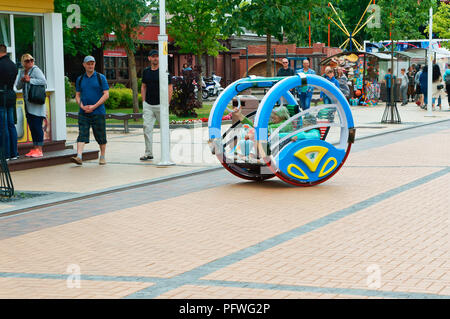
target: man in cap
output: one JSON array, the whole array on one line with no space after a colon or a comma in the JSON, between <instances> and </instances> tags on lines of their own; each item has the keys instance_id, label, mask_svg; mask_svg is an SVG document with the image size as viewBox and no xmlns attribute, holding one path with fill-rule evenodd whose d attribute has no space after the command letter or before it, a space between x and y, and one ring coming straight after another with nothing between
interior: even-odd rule
<instances>
[{"instance_id":1,"label":"man in cap","mask_svg":"<svg viewBox=\"0 0 450 319\"><path fill-rule=\"evenodd\" d=\"M144 161L153 159L153 150L152 146L153 138L153 128L157 119L160 124L160 99L159 76L159 58L157 50L151 50L148 56L148 59L150 63L150 67L145 68L143 72L141 90L141 94L143 102L143 127L145 143L145 154L139 159ZM169 84L168 88L169 104L170 102L173 88L172 87L170 73L169 75Z\"/></svg>"},{"instance_id":2,"label":"man in cap","mask_svg":"<svg viewBox=\"0 0 450 319\"><path fill-rule=\"evenodd\" d=\"M313 96L314 87L310 86L304 86L300 88L300 95L299 93L300 102L302 110L306 110L310 108L310 104ZM309 74L316 74L314 70L310 68L310 63L309 58L307 58L302 61L303 68L299 71L300 73ZM298 113L300 110L297 109L295 112Z\"/></svg>"},{"instance_id":3,"label":"man in cap","mask_svg":"<svg viewBox=\"0 0 450 319\"><path fill-rule=\"evenodd\" d=\"M0 145L3 149L4 153L6 159L14 159L18 158L17 141L17 132L14 124L16 115L16 95L13 87L18 71L16 65L9 58L5 45L0 43L0 120Z\"/></svg>"},{"instance_id":4,"label":"man in cap","mask_svg":"<svg viewBox=\"0 0 450 319\"><path fill-rule=\"evenodd\" d=\"M86 71L86 73L78 77L76 81L76 100L80 107L78 121L79 131L79 135L77 139L77 156L70 159L78 165L82 165L82 155L85 143L89 143L90 127L92 128L95 139L99 145L100 149L100 155L99 164L102 165L106 164L105 155L107 139L106 138L106 132L105 117L106 111L104 103L109 97L109 88L105 75L95 72L95 58L91 56L86 56L83 61L83 65Z\"/></svg>"}]
</instances>

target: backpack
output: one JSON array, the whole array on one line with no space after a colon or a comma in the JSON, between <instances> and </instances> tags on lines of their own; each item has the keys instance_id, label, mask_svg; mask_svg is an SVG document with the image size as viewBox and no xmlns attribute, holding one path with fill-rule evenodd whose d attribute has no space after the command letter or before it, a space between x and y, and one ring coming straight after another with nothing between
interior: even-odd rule
<instances>
[{"instance_id":1,"label":"backpack","mask_svg":"<svg viewBox=\"0 0 450 319\"><path fill-rule=\"evenodd\" d=\"M82 89L81 84L83 79L86 74L86 72L78 77L76 81L77 85L78 86L80 90L80 94L82 93ZM97 78L101 92L103 92L102 88L102 84L101 75L100 73L96 72Z\"/></svg>"}]
</instances>

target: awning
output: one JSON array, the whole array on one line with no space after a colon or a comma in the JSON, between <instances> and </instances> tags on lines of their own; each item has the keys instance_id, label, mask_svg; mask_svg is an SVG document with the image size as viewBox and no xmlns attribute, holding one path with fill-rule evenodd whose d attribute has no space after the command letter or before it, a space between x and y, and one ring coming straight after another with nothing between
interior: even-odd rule
<instances>
[{"instance_id":1,"label":"awning","mask_svg":"<svg viewBox=\"0 0 450 319\"><path fill-rule=\"evenodd\" d=\"M339 58L341 56L347 56L353 54L359 56L357 57L362 57L366 56L371 57L375 57L379 59L380 60L391 60L391 55L389 54L377 52L375 53L371 52L355 51L345 51L347 52L342 52L329 57L323 60L318 64L321 65L327 65L331 60L335 58ZM395 56L393 60L396 60Z\"/></svg>"}]
</instances>

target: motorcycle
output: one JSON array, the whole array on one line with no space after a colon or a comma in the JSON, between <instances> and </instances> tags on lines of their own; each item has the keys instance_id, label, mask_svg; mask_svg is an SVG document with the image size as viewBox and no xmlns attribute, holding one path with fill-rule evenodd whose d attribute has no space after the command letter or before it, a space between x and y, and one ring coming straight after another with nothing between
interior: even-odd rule
<instances>
[{"instance_id":1,"label":"motorcycle","mask_svg":"<svg viewBox=\"0 0 450 319\"><path fill-rule=\"evenodd\" d=\"M211 78L202 78L203 82L202 91L202 97L203 99L207 99L209 97L219 96L221 94L220 93L225 89L221 87L220 83L221 77L216 75L215 76L214 72Z\"/></svg>"}]
</instances>

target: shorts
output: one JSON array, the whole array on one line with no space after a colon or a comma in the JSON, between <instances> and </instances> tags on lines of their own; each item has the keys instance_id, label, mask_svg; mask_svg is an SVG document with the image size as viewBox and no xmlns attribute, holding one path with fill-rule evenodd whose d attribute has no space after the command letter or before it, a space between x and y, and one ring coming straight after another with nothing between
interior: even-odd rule
<instances>
[{"instance_id":1,"label":"shorts","mask_svg":"<svg viewBox=\"0 0 450 319\"><path fill-rule=\"evenodd\" d=\"M77 139L77 142L89 143L90 131L91 126L95 139L99 145L107 144L106 133L106 126L105 115L101 114L85 114L79 113L78 121L79 131L79 135Z\"/></svg>"}]
</instances>

